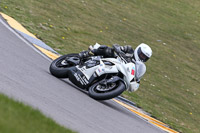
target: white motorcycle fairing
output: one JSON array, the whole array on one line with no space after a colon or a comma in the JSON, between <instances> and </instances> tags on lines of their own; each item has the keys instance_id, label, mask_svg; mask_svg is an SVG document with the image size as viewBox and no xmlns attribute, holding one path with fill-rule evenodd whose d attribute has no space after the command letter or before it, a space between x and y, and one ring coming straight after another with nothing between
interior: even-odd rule
<instances>
[{"instance_id":1,"label":"white motorcycle fairing","mask_svg":"<svg viewBox=\"0 0 200 133\"><path fill-rule=\"evenodd\" d=\"M139 83L136 82L136 76L138 80L138 78L141 78L145 72L146 70L146 68L144 64L140 62L136 62L135 64L131 62L130 63L126 63L126 61L122 60L124 59L120 57L114 58L101 58L97 56L96 57L92 57L92 60L100 60L100 64L93 67L87 68L85 67L87 66L82 66L82 67L78 65L75 67L79 70L84 74L88 81L90 80L91 76L95 74L96 77L99 77L104 74L109 74L109 73L113 74L115 73L119 73L119 72L123 74L123 80L125 84L126 88L126 90L131 91L136 91L139 87ZM141 72L139 74L139 67L141 67L143 68ZM109 64L109 65L106 63L110 62L112 65ZM137 67L138 73L136 70ZM90 63L90 61L87 62Z\"/></svg>"}]
</instances>

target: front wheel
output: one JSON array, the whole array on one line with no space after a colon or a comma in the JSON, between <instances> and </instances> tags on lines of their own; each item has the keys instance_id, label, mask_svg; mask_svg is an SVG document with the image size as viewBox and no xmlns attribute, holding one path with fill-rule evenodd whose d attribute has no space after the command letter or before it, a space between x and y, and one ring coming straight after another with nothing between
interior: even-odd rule
<instances>
[{"instance_id":1,"label":"front wheel","mask_svg":"<svg viewBox=\"0 0 200 133\"><path fill-rule=\"evenodd\" d=\"M125 91L126 88L124 83L123 82L119 80L120 81L113 82L115 83L107 84L102 84L98 82L99 83L96 83L89 88L89 96L97 100L107 100L115 97L119 95L124 91Z\"/></svg>"},{"instance_id":2,"label":"front wheel","mask_svg":"<svg viewBox=\"0 0 200 133\"><path fill-rule=\"evenodd\" d=\"M69 68L77 65L78 63L79 65L80 60L78 54L67 54L69 55L65 55L61 56L53 61L51 64L49 69L52 75L56 76L54 77L63 78L67 78L68 76L68 72Z\"/></svg>"}]
</instances>

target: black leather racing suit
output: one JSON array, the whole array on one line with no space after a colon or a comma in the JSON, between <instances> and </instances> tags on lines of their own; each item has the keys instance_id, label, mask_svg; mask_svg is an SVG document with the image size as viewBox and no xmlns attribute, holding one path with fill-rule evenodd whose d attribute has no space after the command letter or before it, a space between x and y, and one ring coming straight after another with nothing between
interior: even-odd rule
<instances>
[{"instance_id":1,"label":"black leather racing suit","mask_svg":"<svg viewBox=\"0 0 200 133\"><path fill-rule=\"evenodd\" d=\"M106 58L107 57L115 57L115 56L114 52L116 51L116 48L118 52L123 52L121 53L125 54L125 58L133 58L134 60L134 51L130 45L123 46L117 45L119 44L114 44L112 48L109 47L105 45L101 45L98 49L94 49L90 51L95 55L101 55Z\"/></svg>"}]
</instances>

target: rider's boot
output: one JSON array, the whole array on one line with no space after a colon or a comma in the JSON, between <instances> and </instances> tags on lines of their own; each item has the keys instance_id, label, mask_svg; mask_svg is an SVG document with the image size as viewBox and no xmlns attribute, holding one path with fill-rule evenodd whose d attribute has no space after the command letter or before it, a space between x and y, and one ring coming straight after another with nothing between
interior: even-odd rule
<instances>
[{"instance_id":1,"label":"rider's boot","mask_svg":"<svg viewBox=\"0 0 200 133\"><path fill-rule=\"evenodd\" d=\"M93 56L95 54L90 50L86 51L83 51L79 53L79 57L82 59L84 59L88 57Z\"/></svg>"},{"instance_id":2,"label":"rider's boot","mask_svg":"<svg viewBox=\"0 0 200 133\"><path fill-rule=\"evenodd\" d=\"M114 55L114 50L111 48L105 45L94 44L96 45L92 46L89 46L89 50L87 51L83 51L79 53L79 57L82 59L84 59L88 57L96 55L106 57L113 57Z\"/></svg>"},{"instance_id":3,"label":"rider's boot","mask_svg":"<svg viewBox=\"0 0 200 133\"><path fill-rule=\"evenodd\" d=\"M96 51L101 45L97 43L93 46L91 45L89 46L87 51L83 51L79 53L79 57L82 59L84 59L91 56L94 56Z\"/></svg>"}]
</instances>

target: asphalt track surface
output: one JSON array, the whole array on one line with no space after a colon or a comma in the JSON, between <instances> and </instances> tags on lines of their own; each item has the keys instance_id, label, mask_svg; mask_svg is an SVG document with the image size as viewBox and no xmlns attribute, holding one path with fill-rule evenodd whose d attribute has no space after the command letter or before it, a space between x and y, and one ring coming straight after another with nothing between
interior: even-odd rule
<instances>
[{"instance_id":1,"label":"asphalt track surface","mask_svg":"<svg viewBox=\"0 0 200 133\"><path fill-rule=\"evenodd\" d=\"M63 80L57 78L52 76L49 72L49 66L51 61L46 58L39 53L34 47L23 39L9 28L0 22L0 54L1 52L0 61L0 93L3 93L13 98L26 104L30 105L35 108L40 110L45 115L52 118L58 123L75 131L82 133L158 133L165 132L160 129L156 127L135 115L112 100L101 101L97 101L89 97L87 94L72 86L67 81Z\"/></svg>"}]
</instances>

